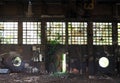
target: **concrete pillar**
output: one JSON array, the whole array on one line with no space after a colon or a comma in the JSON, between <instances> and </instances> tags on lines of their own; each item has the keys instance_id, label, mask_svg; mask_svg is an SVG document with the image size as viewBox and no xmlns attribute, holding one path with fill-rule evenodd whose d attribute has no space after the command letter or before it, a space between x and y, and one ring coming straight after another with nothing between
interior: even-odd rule
<instances>
[{"instance_id":1,"label":"concrete pillar","mask_svg":"<svg viewBox=\"0 0 120 83\"><path fill-rule=\"evenodd\" d=\"M92 75L93 77L95 73L95 59L93 53L93 23L90 19L88 22L87 31L88 36L87 34L88 42L87 40L88 53L88 72L90 79Z\"/></svg>"},{"instance_id":2,"label":"concrete pillar","mask_svg":"<svg viewBox=\"0 0 120 83\"><path fill-rule=\"evenodd\" d=\"M23 38L22 36L23 32L22 34L23 28L22 21L18 21L18 45L21 45L23 41L22 42Z\"/></svg>"},{"instance_id":3,"label":"concrete pillar","mask_svg":"<svg viewBox=\"0 0 120 83\"><path fill-rule=\"evenodd\" d=\"M43 59L43 60L44 61L40 62L40 66L42 70L41 69L42 73L44 73L46 72L45 66L45 62L46 48L47 41L46 32L46 23L43 19L41 22L41 42L40 49Z\"/></svg>"}]
</instances>

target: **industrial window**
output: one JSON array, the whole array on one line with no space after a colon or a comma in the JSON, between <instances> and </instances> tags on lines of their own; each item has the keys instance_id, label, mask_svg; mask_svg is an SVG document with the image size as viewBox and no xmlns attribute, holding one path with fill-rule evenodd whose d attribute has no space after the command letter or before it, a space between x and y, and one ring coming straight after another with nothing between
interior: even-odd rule
<instances>
[{"instance_id":1,"label":"industrial window","mask_svg":"<svg viewBox=\"0 0 120 83\"><path fill-rule=\"evenodd\" d=\"M118 45L120 45L120 23L118 23Z\"/></svg>"},{"instance_id":2,"label":"industrial window","mask_svg":"<svg viewBox=\"0 0 120 83\"><path fill-rule=\"evenodd\" d=\"M48 44L65 44L65 22L47 22L46 29L47 27L47 40Z\"/></svg>"},{"instance_id":3,"label":"industrial window","mask_svg":"<svg viewBox=\"0 0 120 83\"><path fill-rule=\"evenodd\" d=\"M18 44L18 22L0 22L0 43L3 44Z\"/></svg>"},{"instance_id":4,"label":"industrial window","mask_svg":"<svg viewBox=\"0 0 120 83\"><path fill-rule=\"evenodd\" d=\"M94 22L93 25L93 44L96 45L112 45L112 23L104 22L105 23L101 22Z\"/></svg>"},{"instance_id":5,"label":"industrial window","mask_svg":"<svg viewBox=\"0 0 120 83\"><path fill-rule=\"evenodd\" d=\"M23 22L23 44L41 44L41 22Z\"/></svg>"},{"instance_id":6,"label":"industrial window","mask_svg":"<svg viewBox=\"0 0 120 83\"><path fill-rule=\"evenodd\" d=\"M68 44L87 44L87 23L85 22L68 22Z\"/></svg>"}]
</instances>

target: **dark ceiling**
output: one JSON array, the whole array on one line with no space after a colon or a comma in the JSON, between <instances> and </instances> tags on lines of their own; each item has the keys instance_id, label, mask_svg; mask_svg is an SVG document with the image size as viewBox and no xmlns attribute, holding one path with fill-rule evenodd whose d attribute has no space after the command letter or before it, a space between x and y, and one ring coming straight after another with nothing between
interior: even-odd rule
<instances>
[{"instance_id":1,"label":"dark ceiling","mask_svg":"<svg viewBox=\"0 0 120 83\"><path fill-rule=\"evenodd\" d=\"M17 3L20 4L26 4L24 5L28 4L29 1L31 1L33 5L36 4L42 3L45 4L68 4L72 3L77 4L83 4L87 2L88 3L92 1L92 0L0 0L0 5L9 4ZM99 3L112 4L120 3L120 0L94 0L96 2L94 3Z\"/></svg>"},{"instance_id":2,"label":"dark ceiling","mask_svg":"<svg viewBox=\"0 0 120 83\"><path fill-rule=\"evenodd\" d=\"M27 1L35 2L39 2L52 3L62 3L60 2L64 3L68 3L70 1L75 1L79 3L80 2L88 2L92 0L0 0L0 2L29 2ZM94 0L97 2L110 3L114 3L112 2L116 3L120 3L120 0Z\"/></svg>"}]
</instances>

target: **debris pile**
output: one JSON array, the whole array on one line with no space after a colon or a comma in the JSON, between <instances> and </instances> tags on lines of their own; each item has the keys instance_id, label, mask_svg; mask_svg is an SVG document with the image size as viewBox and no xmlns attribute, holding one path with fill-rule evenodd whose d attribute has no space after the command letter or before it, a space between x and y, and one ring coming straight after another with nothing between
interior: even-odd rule
<instances>
[{"instance_id":1,"label":"debris pile","mask_svg":"<svg viewBox=\"0 0 120 83\"><path fill-rule=\"evenodd\" d=\"M9 74L0 74L0 83L117 83L113 81L115 81L116 80L102 79L91 79L85 78L79 75L75 75L71 74L73 75L65 74L59 74L57 73L53 74L39 75L31 74L17 73L11 73Z\"/></svg>"}]
</instances>

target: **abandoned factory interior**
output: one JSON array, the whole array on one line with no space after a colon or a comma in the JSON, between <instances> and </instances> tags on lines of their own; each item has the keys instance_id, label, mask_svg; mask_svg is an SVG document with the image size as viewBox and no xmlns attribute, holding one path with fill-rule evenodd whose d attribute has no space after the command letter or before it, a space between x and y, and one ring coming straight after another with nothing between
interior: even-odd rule
<instances>
[{"instance_id":1,"label":"abandoned factory interior","mask_svg":"<svg viewBox=\"0 0 120 83\"><path fill-rule=\"evenodd\" d=\"M0 0L0 83L59 83L120 83L120 24L120 0Z\"/></svg>"}]
</instances>

